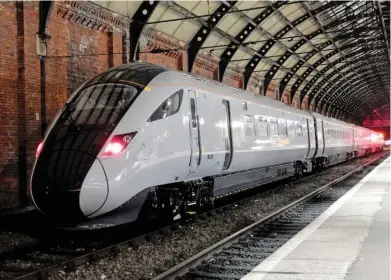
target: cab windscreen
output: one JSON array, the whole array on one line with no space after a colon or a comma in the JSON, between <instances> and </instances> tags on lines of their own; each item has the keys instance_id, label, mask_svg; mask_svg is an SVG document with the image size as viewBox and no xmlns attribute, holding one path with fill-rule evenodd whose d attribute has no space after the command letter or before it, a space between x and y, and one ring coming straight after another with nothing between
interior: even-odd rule
<instances>
[{"instance_id":1,"label":"cab windscreen","mask_svg":"<svg viewBox=\"0 0 391 280\"><path fill-rule=\"evenodd\" d=\"M180 90L173 94L162 103L154 112L149 119L148 122L152 122L161 119L163 119L169 116L173 115L179 111L182 102L183 94L183 89L180 89Z\"/></svg>"}]
</instances>

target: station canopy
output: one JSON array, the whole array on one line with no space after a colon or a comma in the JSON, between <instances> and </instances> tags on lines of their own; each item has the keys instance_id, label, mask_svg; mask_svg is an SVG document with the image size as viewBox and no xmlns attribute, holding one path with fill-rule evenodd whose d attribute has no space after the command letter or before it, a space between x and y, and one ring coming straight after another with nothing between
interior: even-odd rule
<instances>
[{"instance_id":1,"label":"station canopy","mask_svg":"<svg viewBox=\"0 0 391 280\"><path fill-rule=\"evenodd\" d=\"M265 94L270 84L276 85L279 93L290 90L290 100L298 99L302 103L304 99L316 109L319 104L326 110L338 110L361 120L375 109L389 103L390 81L390 36L389 1L93 1L94 3L114 12L131 19L131 44L137 52L137 45L143 44L141 37L152 30L178 41L181 48L188 53L189 70L193 66L195 59L200 55L216 57L219 65L219 80L223 81L228 72L234 70L243 73L244 88L258 80Z\"/></svg>"}]
</instances>

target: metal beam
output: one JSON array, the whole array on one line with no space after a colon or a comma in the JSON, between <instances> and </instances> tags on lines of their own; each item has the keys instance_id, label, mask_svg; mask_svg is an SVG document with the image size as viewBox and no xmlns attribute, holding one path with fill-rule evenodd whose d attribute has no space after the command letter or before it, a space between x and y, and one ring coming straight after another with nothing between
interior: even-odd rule
<instances>
[{"instance_id":1,"label":"metal beam","mask_svg":"<svg viewBox=\"0 0 391 280\"><path fill-rule=\"evenodd\" d=\"M381 16L381 20L382 26L385 42L387 46L388 56L390 56L390 50L388 40L387 34L386 27L384 20L384 19L381 6L380 3L380 1L376 1L377 7Z\"/></svg>"},{"instance_id":2,"label":"metal beam","mask_svg":"<svg viewBox=\"0 0 391 280\"><path fill-rule=\"evenodd\" d=\"M219 81L222 81L227 67L231 60L234 55L235 55L236 51L252 33L256 28L256 26L260 24L274 12L271 6L269 6L264 10L256 16L254 17L253 21L256 25L250 22L235 36L235 41L231 41L229 45L224 51L220 57L219 68ZM273 5L280 7L285 1L279 1L271 5Z\"/></svg>"},{"instance_id":3,"label":"metal beam","mask_svg":"<svg viewBox=\"0 0 391 280\"><path fill-rule=\"evenodd\" d=\"M244 83L245 87L255 69L267 52L271 49L273 45L277 43L281 43L279 40L287 33L306 20L311 17L309 13L307 13L296 20L291 23L289 21L285 21L287 25L279 31L266 43L258 50L258 54L261 55L261 59L256 58L258 57L253 57L245 67ZM292 55L298 56L298 60L302 60L302 64L307 63L303 59L294 52L298 49L297 45L301 44L300 46L307 42L310 39L303 35L301 40L292 47L290 48L283 44L286 51L283 55L281 55L275 66L273 66L265 76L265 84L264 89L267 90L267 87L275 74L282 66L287 59ZM315 10L316 14L331 7L340 4L337 2L331 2ZM279 11L277 6L272 9L282 15Z\"/></svg>"},{"instance_id":4,"label":"metal beam","mask_svg":"<svg viewBox=\"0 0 391 280\"><path fill-rule=\"evenodd\" d=\"M339 48L334 40L330 36L326 31L327 30L339 24L333 25L335 24L331 23L324 27L320 22L320 21L316 15L312 14L310 8L309 8L307 3L303 3L301 4L306 11L311 14L311 16L319 26L319 27L326 36L332 43L334 47L349 65L349 62L346 57L343 51ZM353 20L357 19L357 16L359 16L359 18L364 18L363 14L358 14L358 15L348 16L345 18L338 21L344 22L346 20ZM350 64L351 69L354 71L354 69ZM331 9L334 12L333 6ZM372 13L367 13L370 14L372 17Z\"/></svg>"},{"instance_id":5,"label":"metal beam","mask_svg":"<svg viewBox=\"0 0 391 280\"><path fill-rule=\"evenodd\" d=\"M224 16L238 1L230 1L221 4L206 21L205 23L198 31L192 39L189 44L188 53L188 72L192 72L193 65L199 51L201 47L205 42L211 32L217 25Z\"/></svg>"},{"instance_id":6,"label":"metal beam","mask_svg":"<svg viewBox=\"0 0 391 280\"><path fill-rule=\"evenodd\" d=\"M132 21L129 30L130 40L129 61L137 61L139 58L139 53L140 51L136 49L139 48L139 39L141 35L142 31L145 26L159 3L159 1L142 1L139 7L133 16Z\"/></svg>"},{"instance_id":7,"label":"metal beam","mask_svg":"<svg viewBox=\"0 0 391 280\"><path fill-rule=\"evenodd\" d=\"M346 84L346 81L345 83L341 83L337 84L335 83L334 87L324 96L322 96L322 99L325 99L327 103L330 100L332 100L339 97L339 95L335 96L334 93L344 84ZM362 75L365 79L372 78L372 80L368 82L371 84L371 88L374 86L372 85L374 82L377 88L381 88L381 85L375 80L379 75L380 74L384 74L382 73L366 72L368 73ZM358 78L352 79L352 83L354 84L358 82L363 80L359 77ZM360 68L361 67L357 67L358 71ZM370 100L372 100L372 97L370 97ZM378 99L377 95L376 98L377 99ZM367 93L369 93L368 90ZM365 66L360 66L363 67ZM370 102L372 101L367 101Z\"/></svg>"},{"instance_id":8,"label":"metal beam","mask_svg":"<svg viewBox=\"0 0 391 280\"><path fill-rule=\"evenodd\" d=\"M332 83L335 85L335 83L342 77L338 77L335 81L335 79L331 81L330 79L336 74L338 74L337 70L326 76L326 77L323 81L319 83L309 95L309 103L311 103L313 98L317 97L318 96L318 92L321 86L322 87L327 81L329 84ZM324 89L328 92L329 92L329 89L333 86L327 85L326 86ZM307 94L305 93L309 90L306 88L305 87L303 91L302 89L302 94ZM341 67L338 69L339 71L347 67L346 63L345 65ZM349 54L348 57L354 56L357 53L351 53L353 54ZM359 61L355 60L357 61L353 61L352 65L355 67L354 65Z\"/></svg>"},{"instance_id":9,"label":"metal beam","mask_svg":"<svg viewBox=\"0 0 391 280\"><path fill-rule=\"evenodd\" d=\"M332 74L334 75L329 75L320 83L319 83L309 95L309 102L316 96L318 92L325 83L333 76L339 72L335 70ZM320 77L320 76L316 75L315 77L310 80L309 84L305 87L302 90L300 94L300 101L301 103L304 98L304 97L310 89ZM347 55L343 58L338 59L331 64L335 64L333 65L340 63L344 61L348 61L347 59L355 56L362 53L362 50L358 50L358 51L351 53ZM327 71L331 69L330 65L321 70L322 74L326 73ZM351 69L353 67L352 66L349 62L348 65ZM326 85L326 89L328 89L327 87Z\"/></svg>"},{"instance_id":10,"label":"metal beam","mask_svg":"<svg viewBox=\"0 0 391 280\"><path fill-rule=\"evenodd\" d=\"M237 40L226 32L222 30L217 27L216 27L212 30L223 37L227 38L229 40L234 43L235 49L237 45L238 46L239 46L247 52L252 55L261 58L262 56L257 53L254 49L247 46L243 45ZM160 4L169 7L178 12L181 13L186 16L190 16L191 17L196 15L183 7L179 6L176 2L171 2L165 1ZM266 62L271 65L274 65L275 61L271 59L266 57L263 57ZM195 20L203 25L204 25L206 21L201 18L196 18ZM285 67L281 67L284 69L288 72L291 72L289 68ZM251 26L256 26L254 22Z\"/></svg>"},{"instance_id":11,"label":"metal beam","mask_svg":"<svg viewBox=\"0 0 391 280\"><path fill-rule=\"evenodd\" d=\"M346 87L339 88L341 91L339 95L340 98L344 92L343 99L336 99L331 102L329 101L319 100L317 106L321 106L322 110L328 110L333 107L342 108L352 106L359 107L361 112L372 111L372 106L366 106L367 110L362 106L368 105L366 100L366 102L361 99L368 98L368 96L359 91L362 87L364 82L360 81L362 82L356 84L351 88ZM376 85L375 81L372 81L371 85L374 89L378 89L378 85ZM358 100L356 103L351 101L354 96ZM384 104L385 100L384 102L380 102L374 103L373 106L379 106L375 104ZM355 96L358 91L359 96ZM357 81L361 80L358 77Z\"/></svg>"}]
</instances>

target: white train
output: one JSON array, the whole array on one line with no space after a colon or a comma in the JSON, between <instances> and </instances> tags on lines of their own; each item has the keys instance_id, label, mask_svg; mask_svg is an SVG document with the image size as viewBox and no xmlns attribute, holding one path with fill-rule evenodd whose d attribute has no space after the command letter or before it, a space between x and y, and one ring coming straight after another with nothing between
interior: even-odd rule
<instances>
[{"instance_id":1,"label":"white train","mask_svg":"<svg viewBox=\"0 0 391 280\"><path fill-rule=\"evenodd\" d=\"M184 213L194 205L198 207L213 206L214 199L246 189L251 185L258 185L343 161L382 149L382 143L375 132L314 113L295 109L264 97L256 97L244 91L188 74L145 63L129 63L109 70L87 81L72 95L49 127L43 140L37 148L37 157L31 177L31 194L36 207L48 216L64 224L71 223L78 228L98 228L132 222L145 213L156 213L170 217Z\"/></svg>"}]
</instances>

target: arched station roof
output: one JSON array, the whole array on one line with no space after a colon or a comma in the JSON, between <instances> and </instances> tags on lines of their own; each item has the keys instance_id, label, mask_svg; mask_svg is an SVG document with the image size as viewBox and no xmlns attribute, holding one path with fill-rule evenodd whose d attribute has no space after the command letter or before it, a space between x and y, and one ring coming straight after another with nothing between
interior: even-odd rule
<instances>
[{"instance_id":1,"label":"arched station roof","mask_svg":"<svg viewBox=\"0 0 391 280\"><path fill-rule=\"evenodd\" d=\"M140 36L147 29L153 29L179 40L187 52L189 71L198 55L202 54L217 57L219 61L219 80L223 81L228 69L238 69L243 72L245 89L253 78L263 81L263 94L271 83L277 85L280 93L290 88L290 100L298 99L301 104L305 98L316 109L334 117L352 116L357 120L361 120L375 109L389 103L390 81L390 16L390 1L135 1L91 1L96 4L131 19L131 55L136 58Z\"/></svg>"}]
</instances>

